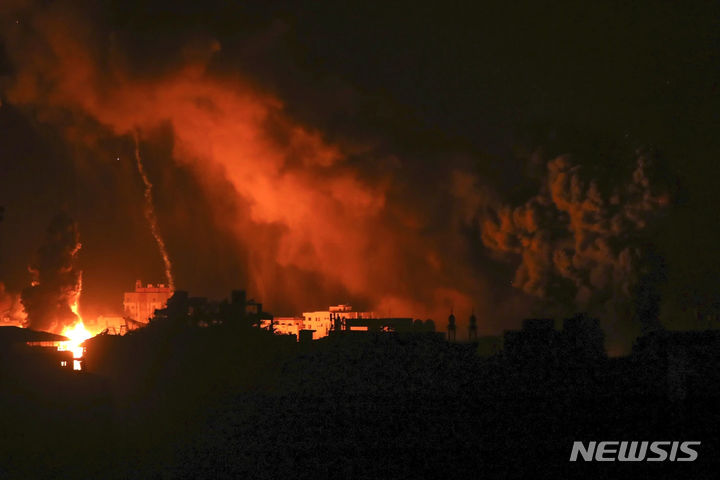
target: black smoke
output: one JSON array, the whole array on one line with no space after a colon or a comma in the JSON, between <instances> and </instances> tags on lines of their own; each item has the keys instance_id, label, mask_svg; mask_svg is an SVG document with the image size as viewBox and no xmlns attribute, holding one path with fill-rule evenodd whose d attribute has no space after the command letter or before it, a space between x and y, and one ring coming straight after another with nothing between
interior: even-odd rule
<instances>
[{"instance_id":1,"label":"black smoke","mask_svg":"<svg viewBox=\"0 0 720 480\"><path fill-rule=\"evenodd\" d=\"M477 218L481 225L483 245L499 259L515 265L513 286L536 298L539 312L546 314L568 315L575 311L589 311L604 318L610 340L629 339L641 331L647 332L660 328L661 289L666 279L665 262L652 241L659 222L668 212L673 195L671 185L666 185L654 153L638 152L635 168L623 179L620 172L613 172L612 181L603 181L602 171L587 168L569 156L560 156L549 161L540 175L536 193L519 206L487 199L480 202Z\"/></svg>"},{"instance_id":2,"label":"black smoke","mask_svg":"<svg viewBox=\"0 0 720 480\"><path fill-rule=\"evenodd\" d=\"M75 221L65 213L61 213L52 219L43 242L29 268L33 278L31 285L22 291L22 302L27 314L26 327L44 331L61 332L63 327L71 325L78 319L71 307L79 298L82 272L77 268L77 254L81 247L77 225Z\"/></svg>"}]
</instances>

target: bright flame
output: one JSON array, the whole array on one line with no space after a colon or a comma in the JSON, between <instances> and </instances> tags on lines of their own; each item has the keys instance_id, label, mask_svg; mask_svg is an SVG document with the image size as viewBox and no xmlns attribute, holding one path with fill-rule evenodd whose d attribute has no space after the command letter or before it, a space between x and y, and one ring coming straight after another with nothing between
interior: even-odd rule
<instances>
[{"instance_id":1,"label":"bright flame","mask_svg":"<svg viewBox=\"0 0 720 480\"><path fill-rule=\"evenodd\" d=\"M73 365L73 370L81 370L81 363L79 359L83 357L84 349L81 345L85 340L93 336L93 335L85 326L79 311L79 299L82 289L82 275L79 280L76 296L71 306L71 310L79 320L72 326L65 326L60 334L71 339L60 343L57 351L72 351L74 360Z\"/></svg>"},{"instance_id":2,"label":"bright flame","mask_svg":"<svg viewBox=\"0 0 720 480\"><path fill-rule=\"evenodd\" d=\"M79 318L81 318L79 312L79 303L77 299L76 299L74 303L70 307L72 312ZM82 320L79 321L82 322Z\"/></svg>"},{"instance_id":3,"label":"bright flame","mask_svg":"<svg viewBox=\"0 0 720 480\"><path fill-rule=\"evenodd\" d=\"M65 327L62 332L62 335L71 339L69 341L61 342L57 349L60 351L72 351L74 360L82 358L84 349L81 345L85 340L93 336L91 332L86 329L82 320L79 320L73 327ZM80 370L80 361L74 361L74 370Z\"/></svg>"}]
</instances>

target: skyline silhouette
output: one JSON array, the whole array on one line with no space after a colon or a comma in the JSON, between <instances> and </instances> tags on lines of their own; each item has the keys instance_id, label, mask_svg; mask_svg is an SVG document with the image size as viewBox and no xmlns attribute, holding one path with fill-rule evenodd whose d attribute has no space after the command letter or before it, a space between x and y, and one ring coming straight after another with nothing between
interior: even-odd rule
<instances>
[{"instance_id":1,"label":"skyline silhouette","mask_svg":"<svg viewBox=\"0 0 720 480\"><path fill-rule=\"evenodd\" d=\"M720 2L630 2L331 2L187 0L0 0L0 479L73 479L498 478L715 478L720 470L720 274L719 221Z\"/></svg>"}]
</instances>

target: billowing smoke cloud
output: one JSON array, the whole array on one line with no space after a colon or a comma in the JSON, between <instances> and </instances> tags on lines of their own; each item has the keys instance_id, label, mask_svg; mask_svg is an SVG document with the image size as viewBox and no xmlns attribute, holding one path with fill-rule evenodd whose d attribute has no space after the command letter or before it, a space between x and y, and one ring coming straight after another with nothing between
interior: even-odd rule
<instances>
[{"instance_id":1,"label":"billowing smoke cloud","mask_svg":"<svg viewBox=\"0 0 720 480\"><path fill-rule=\"evenodd\" d=\"M68 1L21 9L8 18L4 40L13 72L3 89L9 103L33 113L38 120L63 128L72 142L82 141L92 129L129 142L136 131L144 153L152 150L158 132L170 131L172 164L191 173L204 198L184 204L207 206L208 236L229 235L242 268L234 286L241 282L276 313L290 314L340 301L359 302L381 314L431 316L442 326L452 306L461 321L476 306L482 332L490 321L495 329L505 327L510 319L527 314L526 297L538 298L546 309L626 310L644 318L654 317L662 267L643 240L648 225L668 202L668 196L654 185L649 156L642 156L626 185L605 185L564 156L551 161L543 173L540 191L520 206L502 205L496 192L472 176L457 174L450 190L452 172L459 160L448 158L414 161L394 152L377 152L370 146L329 139L322 131L300 123L288 113L281 100L242 75L213 61L224 54L218 41L192 39L189 47L169 55L176 60L159 66L135 61L118 33L94 26ZM178 289L189 281L187 264L193 256L179 235L166 234L167 249L173 256ZM152 155L145 153L148 179L155 187L156 206L160 212L164 193L180 197L183 191L168 193L160 175L170 167L153 164ZM486 258L486 249L509 263L519 259L512 284L519 289L509 302L505 294L504 268ZM184 218L176 215L158 215L160 231L166 218ZM479 220L463 231L462 220ZM481 230L482 242L471 235ZM229 262L218 254L218 264Z\"/></svg>"},{"instance_id":2,"label":"billowing smoke cloud","mask_svg":"<svg viewBox=\"0 0 720 480\"><path fill-rule=\"evenodd\" d=\"M548 162L537 194L519 206L486 204L482 216L482 243L501 258L518 262L512 285L541 300L543 310L567 313L576 309L598 313L614 325L610 335L627 334L632 327L623 323L634 317L645 330L658 327L659 288L664 275L662 262L649 245L648 238L653 222L669 206L670 196L668 190L655 179L652 155L640 153L636 167L626 182L603 185L568 156L561 156Z\"/></svg>"},{"instance_id":3,"label":"billowing smoke cloud","mask_svg":"<svg viewBox=\"0 0 720 480\"><path fill-rule=\"evenodd\" d=\"M20 295L14 292L8 291L4 283L0 281L0 325L6 325L19 326L23 325L26 319L26 315L21 300Z\"/></svg>"},{"instance_id":4,"label":"billowing smoke cloud","mask_svg":"<svg viewBox=\"0 0 720 480\"><path fill-rule=\"evenodd\" d=\"M193 42L179 65L151 74L134 70L116 40L96 31L65 3L58 3L20 11L21 23L6 33L5 44L15 72L4 90L10 103L36 113L36 118L65 127L75 141L84 136L77 131L90 120L104 127L117 137L129 138L137 130L141 144L152 141L152 134L159 129L171 128L174 163L192 171L213 205L207 216L213 218L219 231L230 232L245 257L245 272L238 272L238 279L271 308L290 313L324 306L320 301L358 301L382 314L445 317L451 305L469 311L474 304L482 311L483 284L433 231L433 219L402 201L394 176L381 169L366 169L356 153L359 149L330 143L320 131L297 123L284 110L281 100L256 88L240 75L208 71L208 63L222 48L216 41ZM183 239L165 238L170 253ZM183 287L183 278L177 276L178 289Z\"/></svg>"},{"instance_id":5,"label":"billowing smoke cloud","mask_svg":"<svg viewBox=\"0 0 720 480\"><path fill-rule=\"evenodd\" d=\"M61 213L54 218L47 230L45 239L29 269L32 276L32 284L22 291L22 302L27 314L26 327L60 334L64 326L72 325L78 319L72 308L78 299L82 272L77 267L77 255L81 247L77 225L68 215Z\"/></svg>"}]
</instances>

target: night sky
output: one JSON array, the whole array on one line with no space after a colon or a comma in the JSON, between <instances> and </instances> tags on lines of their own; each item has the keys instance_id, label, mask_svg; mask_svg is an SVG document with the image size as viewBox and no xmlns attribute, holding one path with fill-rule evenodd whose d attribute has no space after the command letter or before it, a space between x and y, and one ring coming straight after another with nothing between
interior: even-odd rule
<instances>
[{"instance_id":1,"label":"night sky","mask_svg":"<svg viewBox=\"0 0 720 480\"><path fill-rule=\"evenodd\" d=\"M77 262L83 273L82 312L87 316L120 311L122 294L139 278L152 283L165 282L162 260L143 212L143 186L134 157L133 131L153 189L153 202L178 288L217 299L242 286L277 315L288 315L345 302L386 315L444 318L453 307L463 326L473 307L484 335L515 327L527 315L560 315L586 308L602 318L610 341L623 345L637 330L637 297L658 298L661 321L669 327L697 328L692 309L713 311L720 301L719 194L720 20L717 2L574 2L513 4L478 2L328 2L324 5L277 2L39 1L9 0L0 5L0 204L6 207L0 229L0 278L9 294L18 293L32 280L27 270L53 217L62 210L76 220L82 246Z\"/></svg>"}]
</instances>

